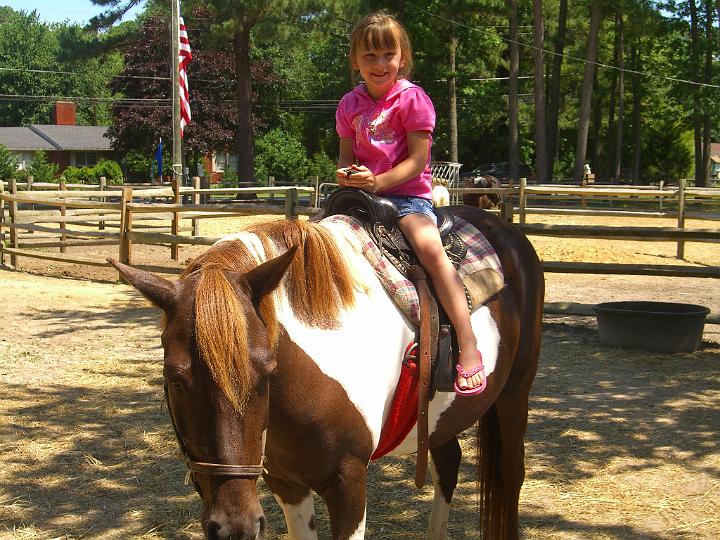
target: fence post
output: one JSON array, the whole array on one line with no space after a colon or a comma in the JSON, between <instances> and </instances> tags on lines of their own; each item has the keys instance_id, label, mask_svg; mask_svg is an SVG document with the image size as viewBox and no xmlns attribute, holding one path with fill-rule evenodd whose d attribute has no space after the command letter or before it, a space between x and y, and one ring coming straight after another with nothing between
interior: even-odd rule
<instances>
[{"instance_id":1,"label":"fence post","mask_svg":"<svg viewBox=\"0 0 720 540\"><path fill-rule=\"evenodd\" d=\"M275 177L273 176L269 176L268 179L268 187L274 188L275 186ZM273 203L274 205L274 192L271 191L269 197L271 206Z\"/></svg>"},{"instance_id":2,"label":"fence post","mask_svg":"<svg viewBox=\"0 0 720 540\"><path fill-rule=\"evenodd\" d=\"M684 228L685 218L685 195L686 179L679 179L678 202L678 222L677 227L681 229ZM684 241L678 239L677 246L677 253L676 257L679 259L684 259Z\"/></svg>"},{"instance_id":3,"label":"fence post","mask_svg":"<svg viewBox=\"0 0 720 540\"><path fill-rule=\"evenodd\" d=\"M313 185L314 189L313 196L313 207L315 208L319 207L319 187L320 181L319 176L314 176L313 179Z\"/></svg>"},{"instance_id":4,"label":"fence post","mask_svg":"<svg viewBox=\"0 0 720 540\"><path fill-rule=\"evenodd\" d=\"M194 218L191 220L192 224L192 236L199 236L199 219ZM199 176L193 176L192 179L193 189L197 190L201 189L200 178ZM200 194L195 192L192 196L192 204L196 205L200 205Z\"/></svg>"},{"instance_id":5,"label":"fence post","mask_svg":"<svg viewBox=\"0 0 720 540\"><path fill-rule=\"evenodd\" d=\"M172 183L173 195L173 202L175 205L179 205L181 200L180 191L181 181L179 177L175 176ZM172 215L171 234L175 235L179 235L179 214L178 210L173 210ZM171 260L178 260L179 256L178 243L171 243Z\"/></svg>"},{"instance_id":6,"label":"fence post","mask_svg":"<svg viewBox=\"0 0 720 540\"><path fill-rule=\"evenodd\" d=\"M508 195L504 204L504 218L508 221L512 223L513 222L514 206L512 190ZM513 188L513 181L510 177L508 180L508 187L511 191Z\"/></svg>"},{"instance_id":7,"label":"fence post","mask_svg":"<svg viewBox=\"0 0 720 540\"><path fill-rule=\"evenodd\" d=\"M99 180L99 191L103 193L106 189L106 185L107 181L105 176L101 176ZM105 214L101 213L99 215L100 219L98 224L99 230L105 230L105 222L103 218ZM106 198L101 196L98 200L101 202L105 202Z\"/></svg>"},{"instance_id":8,"label":"fence post","mask_svg":"<svg viewBox=\"0 0 720 540\"><path fill-rule=\"evenodd\" d=\"M33 187L34 180L34 176L32 175L28 175L26 183L26 190L28 191L32 191ZM29 207L30 210L35 210L35 206L32 203ZM31 233L34 231L27 231Z\"/></svg>"},{"instance_id":9,"label":"fence post","mask_svg":"<svg viewBox=\"0 0 720 540\"><path fill-rule=\"evenodd\" d=\"M581 196L581 208L585 209L587 204L586 196L583 193ZM581 188L584 189L587 187L587 174L584 174L582 179L581 182Z\"/></svg>"},{"instance_id":10,"label":"fence post","mask_svg":"<svg viewBox=\"0 0 720 540\"><path fill-rule=\"evenodd\" d=\"M59 187L61 191L66 191L66 184L65 179L61 177L59 181ZM60 205L60 216L65 217L67 213L67 208L65 204ZM60 238L61 242L67 241L67 235L65 232L61 232ZM60 226L63 231L67 229L67 223L62 219ZM60 253L66 253L67 249L66 246L61 244L60 249ZM66 200L61 196L63 202Z\"/></svg>"},{"instance_id":11,"label":"fence post","mask_svg":"<svg viewBox=\"0 0 720 540\"><path fill-rule=\"evenodd\" d=\"M131 213L127 205L132 202L132 196L133 187L122 187L121 204L121 211L119 257L120 262L126 264L130 264L131 256L131 244L129 234L132 225L131 218Z\"/></svg>"},{"instance_id":12,"label":"fence post","mask_svg":"<svg viewBox=\"0 0 720 540\"><path fill-rule=\"evenodd\" d=\"M295 207L297 202L297 188L293 187L285 190L285 215L286 219L297 219L297 215Z\"/></svg>"},{"instance_id":13,"label":"fence post","mask_svg":"<svg viewBox=\"0 0 720 540\"><path fill-rule=\"evenodd\" d=\"M10 232L10 247L16 249L18 248L18 234L16 226L18 217L18 206L17 201L13 200L9 206L9 212L11 225ZM17 194L17 182L14 178L9 180L10 193L15 197ZM17 263L18 259L16 254L11 254L11 264L15 269L19 268Z\"/></svg>"},{"instance_id":14,"label":"fence post","mask_svg":"<svg viewBox=\"0 0 720 540\"><path fill-rule=\"evenodd\" d=\"M662 212L663 210L663 197L661 194L659 197L659 211ZM664 186L664 182L665 181L661 180L659 182L659 188L662 193L662 191Z\"/></svg>"},{"instance_id":15,"label":"fence post","mask_svg":"<svg viewBox=\"0 0 720 540\"><path fill-rule=\"evenodd\" d=\"M527 205L526 196L526 192L527 178L520 178L519 199L519 223L523 224L526 223L526 203Z\"/></svg>"},{"instance_id":16,"label":"fence post","mask_svg":"<svg viewBox=\"0 0 720 540\"><path fill-rule=\"evenodd\" d=\"M5 231L4 233L5 225L5 201L3 196L4 192L5 184L1 179L0 181L0 266L4 266L5 256L4 250L5 244Z\"/></svg>"}]
</instances>

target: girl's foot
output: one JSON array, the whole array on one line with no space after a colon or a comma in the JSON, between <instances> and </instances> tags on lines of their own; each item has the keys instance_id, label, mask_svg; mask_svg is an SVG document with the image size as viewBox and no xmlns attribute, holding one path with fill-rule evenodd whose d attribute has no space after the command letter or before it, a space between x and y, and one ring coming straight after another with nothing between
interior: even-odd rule
<instances>
[{"instance_id":1,"label":"girl's foot","mask_svg":"<svg viewBox=\"0 0 720 540\"><path fill-rule=\"evenodd\" d=\"M476 395L482 392L485 388L487 383L484 370L481 353L477 351L476 360L468 361L467 355L463 356L461 352L460 358L456 367L458 374L454 385L456 393L460 395Z\"/></svg>"}]
</instances>

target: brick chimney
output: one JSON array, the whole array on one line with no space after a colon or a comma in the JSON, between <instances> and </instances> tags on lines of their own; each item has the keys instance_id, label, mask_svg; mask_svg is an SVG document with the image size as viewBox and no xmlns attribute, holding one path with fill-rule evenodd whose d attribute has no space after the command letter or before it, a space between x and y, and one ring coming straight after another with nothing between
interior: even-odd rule
<instances>
[{"instance_id":1,"label":"brick chimney","mask_svg":"<svg viewBox=\"0 0 720 540\"><path fill-rule=\"evenodd\" d=\"M62 101L57 101L54 106L53 113L53 120L55 125L76 125L76 107L74 102Z\"/></svg>"}]
</instances>

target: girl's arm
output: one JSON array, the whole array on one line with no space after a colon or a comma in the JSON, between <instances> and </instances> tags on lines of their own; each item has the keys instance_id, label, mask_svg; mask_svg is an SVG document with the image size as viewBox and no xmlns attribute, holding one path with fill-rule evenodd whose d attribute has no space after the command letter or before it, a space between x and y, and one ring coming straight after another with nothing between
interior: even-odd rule
<instances>
[{"instance_id":1,"label":"girl's arm","mask_svg":"<svg viewBox=\"0 0 720 540\"><path fill-rule=\"evenodd\" d=\"M342 137L340 140L339 151L338 168L336 172L336 178L346 179L346 174L343 169L347 168L355 162L355 158L353 148L353 139Z\"/></svg>"},{"instance_id":2,"label":"girl's arm","mask_svg":"<svg viewBox=\"0 0 720 540\"><path fill-rule=\"evenodd\" d=\"M358 172L345 179L342 184L359 188L372 193L386 190L421 174L425 169L430 148L430 133L425 131L413 131L407 133L408 157L390 170L377 176L364 166L358 167ZM342 159L342 138L341 140L341 161Z\"/></svg>"}]
</instances>

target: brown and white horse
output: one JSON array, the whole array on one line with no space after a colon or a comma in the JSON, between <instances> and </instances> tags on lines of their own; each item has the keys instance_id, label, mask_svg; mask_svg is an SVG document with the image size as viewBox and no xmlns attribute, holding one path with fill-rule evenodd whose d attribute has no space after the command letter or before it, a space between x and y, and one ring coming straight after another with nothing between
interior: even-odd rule
<instances>
[{"instance_id":1,"label":"brown and white horse","mask_svg":"<svg viewBox=\"0 0 720 540\"><path fill-rule=\"evenodd\" d=\"M380 436L400 374L403 352L416 330L396 308L352 238L330 225L284 220L257 226L221 241L191 263L177 282L111 261L134 287L164 311L164 375L170 416L203 503L201 523L208 539L264 539L266 522L256 494L256 479L262 475L284 511L290 539L317 539L312 490L325 499L334 539L361 539L365 536L367 466ZM518 497L524 477L524 444L530 387L535 376L540 347L544 283L540 263L528 240L513 226L485 212L466 207L451 207L452 211L478 227L495 247L504 268L506 287L471 316L488 372L488 388L478 396L460 397L452 393L436 393L429 410L431 469L435 492L427 537L443 539L462 455L457 435L479 421L480 526L486 538L518 538ZM409 454L417 449L415 428L392 454Z\"/></svg>"},{"instance_id":2,"label":"brown and white horse","mask_svg":"<svg viewBox=\"0 0 720 540\"><path fill-rule=\"evenodd\" d=\"M493 193L488 194L468 193L463 193L463 204L470 206L486 209L499 209L503 203L501 195ZM496 177L489 175L479 175L464 182L462 187L467 188L501 188L501 183Z\"/></svg>"}]
</instances>

